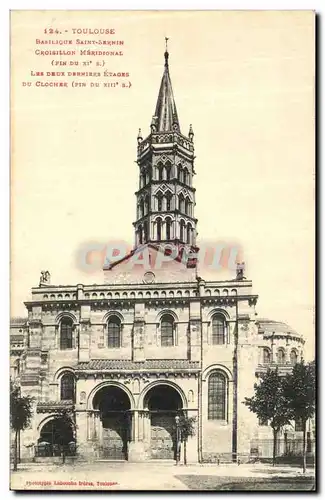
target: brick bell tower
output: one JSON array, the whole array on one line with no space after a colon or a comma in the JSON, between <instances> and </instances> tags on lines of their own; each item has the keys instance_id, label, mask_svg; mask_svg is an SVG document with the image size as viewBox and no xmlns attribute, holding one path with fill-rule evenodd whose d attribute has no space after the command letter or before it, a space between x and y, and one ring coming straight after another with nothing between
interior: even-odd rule
<instances>
[{"instance_id":1,"label":"brick bell tower","mask_svg":"<svg viewBox=\"0 0 325 500\"><path fill-rule=\"evenodd\" d=\"M195 198L195 190L193 186L194 168L194 146L193 141L194 133L190 124L188 137L181 133L177 111L172 88L168 62L169 56L166 38L165 64L155 111L151 124L151 132L147 138L143 139L140 128L138 133L137 163L139 167L139 188L136 193L137 207L137 213L136 220L133 224L135 229L135 247L150 243L165 247L167 244L177 245L181 252L196 248L197 226L197 220L194 216Z\"/></svg>"}]
</instances>

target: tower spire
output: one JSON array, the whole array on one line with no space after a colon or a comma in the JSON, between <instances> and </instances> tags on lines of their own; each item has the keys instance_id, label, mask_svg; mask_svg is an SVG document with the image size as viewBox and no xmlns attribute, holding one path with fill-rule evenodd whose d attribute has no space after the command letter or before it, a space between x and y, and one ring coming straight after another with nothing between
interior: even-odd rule
<instances>
[{"instance_id":1,"label":"tower spire","mask_svg":"<svg viewBox=\"0 0 325 500\"><path fill-rule=\"evenodd\" d=\"M168 59L169 55L168 48L168 42L169 38L167 37L165 37L165 51L164 55L165 59L165 67L168 67Z\"/></svg>"},{"instance_id":2,"label":"tower spire","mask_svg":"<svg viewBox=\"0 0 325 500\"><path fill-rule=\"evenodd\" d=\"M193 186L194 168L194 133L191 125L189 129L188 137L181 134L169 71L168 37L165 37L164 68L154 115L150 124L151 134L143 140L141 130L138 135L137 162L139 169L139 184L136 192L137 204L136 219L134 223L135 233L135 247L150 243L162 246L175 245L179 250L179 255L190 255L191 248L195 248L197 232L197 220L194 215L195 199L195 190Z\"/></svg>"},{"instance_id":3,"label":"tower spire","mask_svg":"<svg viewBox=\"0 0 325 500\"><path fill-rule=\"evenodd\" d=\"M165 36L165 51L164 55L165 59L164 72L162 78L159 92L154 116L154 120L157 132L163 132L180 131L179 121L170 78L168 61L169 55L167 41L168 43L169 38Z\"/></svg>"}]
</instances>

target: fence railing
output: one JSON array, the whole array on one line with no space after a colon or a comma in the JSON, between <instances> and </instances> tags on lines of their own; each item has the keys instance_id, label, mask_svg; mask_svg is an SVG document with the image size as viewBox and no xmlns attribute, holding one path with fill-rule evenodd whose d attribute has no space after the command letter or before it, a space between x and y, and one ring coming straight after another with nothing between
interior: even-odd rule
<instances>
[{"instance_id":1,"label":"fence railing","mask_svg":"<svg viewBox=\"0 0 325 500\"><path fill-rule=\"evenodd\" d=\"M282 438L276 440L276 457L298 457L303 455L303 439L297 438ZM273 457L273 439L258 439L251 442L251 446L250 455L255 456L261 458L269 458ZM315 439L307 439L306 447L307 449L307 455L310 454L311 455L315 454Z\"/></svg>"},{"instance_id":2,"label":"fence railing","mask_svg":"<svg viewBox=\"0 0 325 500\"><path fill-rule=\"evenodd\" d=\"M42 443L34 447L35 453L35 457L49 457L72 456L76 456L76 447L75 443L70 443L67 445L62 445L46 443Z\"/></svg>"}]
</instances>

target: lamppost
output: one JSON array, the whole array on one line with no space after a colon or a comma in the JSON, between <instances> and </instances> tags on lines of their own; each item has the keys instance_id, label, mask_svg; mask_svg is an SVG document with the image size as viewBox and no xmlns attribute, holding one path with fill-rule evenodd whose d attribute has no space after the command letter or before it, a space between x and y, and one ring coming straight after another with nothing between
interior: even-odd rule
<instances>
[{"instance_id":1,"label":"lamppost","mask_svg":"<svg viewBox=\"0 0 325 500\"><path fill-rule=\"evenodd\" d=\"M181 442L180 444L181 438L181 434L179 424L180 417L177 415L175 416L176 428L176 464L177 466L180 460L180 448Z\"/></svg>"}]
</instances>

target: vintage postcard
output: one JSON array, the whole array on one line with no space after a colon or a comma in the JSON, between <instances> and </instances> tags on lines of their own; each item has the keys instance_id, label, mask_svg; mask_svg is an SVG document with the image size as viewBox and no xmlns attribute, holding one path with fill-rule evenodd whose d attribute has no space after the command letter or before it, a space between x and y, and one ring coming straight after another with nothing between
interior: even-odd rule
<instances>
[{"instance_id":1,"label":"vintage postcard","mask_svg":"<svg viewBox=\"0 0 325 500\"><path fill-rule=\"evenodd\" d=\"M315 489L316 424L315 419L314 252L315 100L315 12L309 11L86 11L15 10L11 12L11 306L10 337L10 415L11 435L10 486L12 490L163 490L298 491Z\"/></svg>"}]
</instances>

